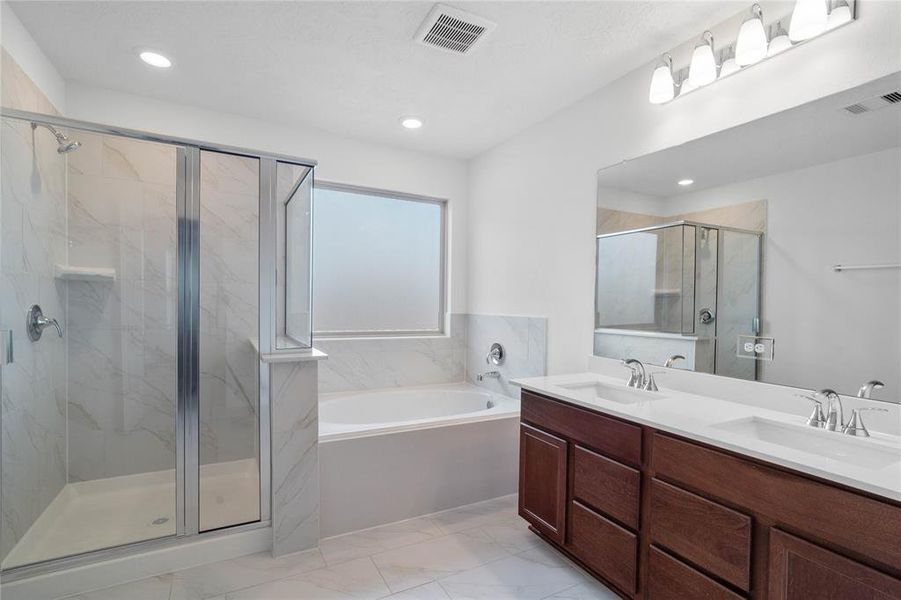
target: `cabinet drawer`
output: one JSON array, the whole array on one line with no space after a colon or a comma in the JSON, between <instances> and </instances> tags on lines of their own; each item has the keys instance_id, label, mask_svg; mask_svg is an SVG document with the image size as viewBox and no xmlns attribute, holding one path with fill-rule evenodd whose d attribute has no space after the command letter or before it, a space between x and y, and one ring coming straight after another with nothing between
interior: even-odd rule
<instances>
[{"instance_id":1,"label":"cabinet drawer","mask_svg":"<svg viewBox=\"0 0 901 600\"><path fill-rule=\"evenodd\" d=\"M652 546L649 550L648 560L647 591L646 600L682 600L688 598L695 598L707 600L740 600L742 597L687 565Z\"/></svg>"},{"instance_id":2,"label":"cabinet drawer","mask_svg":"<svg viewBox=\"0 0 901 600\"><path fill-rule=\"evenodd\" d=\"M638 529L640 500L640 472L577 445L573 451L573 494L575 498L633 529Z\"/></svg>"},{"instance_id":3,"label":"cabinet drawer","mask_svg":"<svg viewBox=\"0 0 901 600\"><path fill-rule=\"evenodd\" d=\"M521 394L521 416L522 420L547 429L603 453L608 456L635 466L641 465L641 427L610 418L593 412L548 399L523 390Z\"/></svg>"},{"instance_id":4,"label":"cabinet drawer","mask_svg":"<svg viewBox=\"0 0 901 600\"><path fill-rule=\"evenodd\" d=\"M748 516L696 495L655 479L651 482L650 517L650 537L652 542L666 548L682 558L746 591L750 589L751 520Z\"/></svg>"},{"instance_id":5,"label":"cabinet drawer","mask_svg":"<svg viewBox=\"0 0 901 600\"><path fill-rule=\"evenodd\" d=\"M652 474L664 475L668 479L727 502L747 508L748 512L765 515L785 525L868 558L890 571L901 572L901 545L898 541L898 533L901 529L901 512L898 505L874 499L837 487L696 444L655 433L653 439ZM828 510L828 519L822 516Z\"/></svg>"},{"instance_id":6,"label":"cabinet drawer","mask_svg":"<svg viewBox=\"0 0 901 600\"><path fill-rule=\"evenodd\" d=\"M570 507L569 550L587 566L623 591L631 595L635 593L636 583L638 539L634 534L606 519L574 500Z\"/></svg>"}]
</instances>

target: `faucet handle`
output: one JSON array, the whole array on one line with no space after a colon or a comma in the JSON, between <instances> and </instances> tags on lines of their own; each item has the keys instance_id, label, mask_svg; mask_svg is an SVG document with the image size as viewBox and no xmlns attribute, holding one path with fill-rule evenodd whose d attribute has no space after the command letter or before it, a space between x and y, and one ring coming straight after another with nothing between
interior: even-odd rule
<instances>
[{"instance_id":1,"label":"faucet handle","mask_svg":"<svg viewBox=\"0 0 901 600\"><path fill-rule=\"evenodd\" d=\"M826 418L823 409L823 405L821 401L812 396L804 394L795 394L795 397L802 398L814 403L814 408L806 423L808 426L821 428L825 426L826 422Z\"/></svg>"},{"instance_id":2,"label":"faucet handle","mask_svg":"<svg viewBox=\"0 0 901 600\"><path fill-rule=\"evenodd\" d=\"M860 411L869 411L888 412L888 410L884 408L870 407L863 407L861 408L853 409L848 423L842 430L843 434L859 437L870 437L870 435L864 424L860 415Z\"/></svg>"}]
</instances>

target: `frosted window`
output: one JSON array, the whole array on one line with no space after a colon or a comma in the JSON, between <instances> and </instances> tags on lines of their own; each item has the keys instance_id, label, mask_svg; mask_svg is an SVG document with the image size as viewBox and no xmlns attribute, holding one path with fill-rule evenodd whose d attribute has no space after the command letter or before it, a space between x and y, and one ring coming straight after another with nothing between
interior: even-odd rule
<instances>
[{"instance_id":1,"label":"frosted window","mask_svg":"<svg viewBox=\"0 0 901 600\"><path fill-rule=\"evenodd\" d=\"M438 332L442 330L443 226L443 203L415 200L317 186L314 199L314 225L313 278L314 330L318 335L343 334Z\"/></svg>"}]
</instances>

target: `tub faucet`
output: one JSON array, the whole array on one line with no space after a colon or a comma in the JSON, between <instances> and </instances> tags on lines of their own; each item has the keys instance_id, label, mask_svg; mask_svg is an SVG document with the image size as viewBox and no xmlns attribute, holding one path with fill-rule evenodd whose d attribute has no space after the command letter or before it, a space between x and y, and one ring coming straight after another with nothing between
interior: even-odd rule
<instances>
[{"instance_id":1,"label":"tub faucet","mask_svg":"<svg viewBox=\"0 0 901 600\"><path fill-rule=\"evenodd\" d=\"M483 378L500 379L501 377L500 371L494 370L493 371L489 371L481 373L477 375L477 380L481 382L485 379Z\"/></svg>"}]
</instances>

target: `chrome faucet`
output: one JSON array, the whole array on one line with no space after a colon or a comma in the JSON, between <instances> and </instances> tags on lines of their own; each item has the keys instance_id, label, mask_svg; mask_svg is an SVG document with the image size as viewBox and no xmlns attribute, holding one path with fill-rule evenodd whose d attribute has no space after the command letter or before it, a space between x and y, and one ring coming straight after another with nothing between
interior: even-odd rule
<instances>
[{"instance_id":1,"label":"chrome faucet","mask_svg":"<svg viewBox=\"0 0 901 600\"><path fill-rule=\"evenodd\" d=\"M862 386L859 390L857 396L863 399L870 399L873 391L877 389L881 389L885 387L884 383L878 380L871 380Z\"/></svg>"},{"instance_id":2,"label":"chrome faucet","mask_svg":"<svg viewBox=\"0 0 901 600\"><path fill-rule=\"evenodd\" d=\"M666 368L673 368L674 363L678 360L685 360L685 356L677 354L669 357L663 366Z\"/></svg>"},{"instance_id":3,"label":"chrome faucet","mask_svg":"<svg viewBox=\"0 0 901 600\"><path fill-rule=\"evenodd\" d=\"M500 379L501 377L500 371L494 370L493 371L489 371L481 373L477 375L477 380L481 382L485 379L483 378Z\"/></svg>"},{"instance_id":4,"label":"chrome faucet","mask_svg":"<svg viewBox=\"0 0 901 600\"><path fill-rule=\"evenodd\" d=\"M842 403L840 397L834 390L828 389L824 389L816 392L815 396L819 396L825 398L825 420L823 428L832 431L843 430L845 426Z\"/></svg>"},{"instance_id":5,"label":"chrome faucet","mask_svg":"<svg viewBox=\"0 0 901 600\"><path fill-rule=\"evenodd\" d=\"M630 377L626 384L629 387L639 389L643 387L646 382L646 371L642 362L636 359L629 358L622 361L622 363L625 367L629 368L631 372Z\"/></svg>"}]
</instances>

